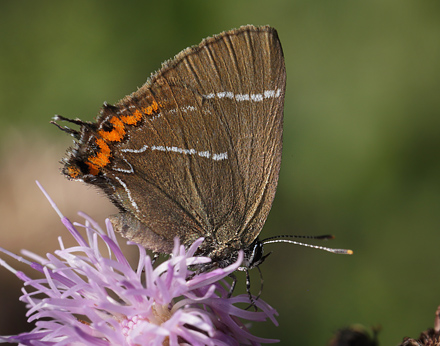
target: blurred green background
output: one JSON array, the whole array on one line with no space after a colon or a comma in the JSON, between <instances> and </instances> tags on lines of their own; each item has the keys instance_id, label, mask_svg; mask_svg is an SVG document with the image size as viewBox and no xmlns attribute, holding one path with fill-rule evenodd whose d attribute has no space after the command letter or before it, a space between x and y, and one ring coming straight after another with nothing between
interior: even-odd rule
<instances>
[{"instance_id":1,"label":"blurred green background","mask_svg":"<svg viewBox=\"0 0 440 346\"><path fill-rule=\"evenodd\" d=\"M282 339L280 345L325 345L337 328L355 323L383 328L378 336L382 345L396 345L406 336L418 337L419 332L433 325L434 313L440 301L439 239L440 229L440 2L406 0L384 1L302 0L163 1L74 1L1 1L0 6L0 152L1 246L11 249L26 247L42 255L55 249L55 239L49 239L50 228L68 238L56 216L37 189L33 180L39 179L66 215L75 218L74 210L84 210L102 222L113 210L109 203L98 214L93 208L106 202L101 196L87 208L90 198L77 191L81 184L69 182L59 175L59 160L72 140L48 123L54 114L93 120L104 100L113 103L143 84L151 73L160 67L160 63L205 37L244 24L269 24L278 30L286 58L287 80L283 161L277 195L262 237L280 234L335 234L337 239L322 245L354 249L354 256L340 256L290 245L269 245L266 250L274 252L261 267L266 282L262 298L278 310L280 327L260 323L253 332L260 336ZM13 305L20 293L18 280L2 268L0 334L23 332L13 317L24 316L24 307ZM6 291L6 278L12 279L15 294ZM258 272L253 271L254 289L259 287ZM93 189L83 189L90 196L97 195ZM28 235L26 228L40 231Z\"/></svg>"}]
</instances>

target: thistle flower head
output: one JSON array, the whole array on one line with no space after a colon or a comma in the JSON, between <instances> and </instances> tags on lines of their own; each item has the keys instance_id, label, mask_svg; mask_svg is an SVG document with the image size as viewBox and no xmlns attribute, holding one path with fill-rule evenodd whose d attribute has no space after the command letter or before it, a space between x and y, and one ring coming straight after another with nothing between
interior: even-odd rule
<instances>
[{"instance_id":1,"label":"thistle flower head","mask_svg":"<svg viewBox=\"0 0 440 346\"><path fill-rule=\"evenodd\" d=\"M44 258L27 251L23 252L31 261L2 249L3 252L16 259L28 263L33 270L40 273L38 279L33 279L22 272L16 271L1 259L0 264L16 274L24 283L22 300L28 304L28 322L35 322L36 327L30 332L8 337L2 337L0 341L30 345L94 345L98 346L117 345L135 346L140 345L255 345L279 341L256 337L249 332L244 321L264 321L269 319L276 325L276 311L260 299L255 302L258 311L248 311L235 306L240 303L249 303L248 294L228 298L230 285L223 279L239 267L243 259L243 253L239 255L237 262L227 267L197 274L189 268L194 265L209 263L210 258L193 256L203 239L197 240L189 249L185 249L176 239L173 251L169 259L154 267L144 248L138 245L139 256L136 268L132 268L120 248L110 222L106 219L106 231L102 230L96 222L84 214L86 237L82 236L75 225L60 213L53 202L49 200L61 217L62 222L77 242L77 246L65 247L60 237L60 249Z\"/></svg>"}]
</instances>

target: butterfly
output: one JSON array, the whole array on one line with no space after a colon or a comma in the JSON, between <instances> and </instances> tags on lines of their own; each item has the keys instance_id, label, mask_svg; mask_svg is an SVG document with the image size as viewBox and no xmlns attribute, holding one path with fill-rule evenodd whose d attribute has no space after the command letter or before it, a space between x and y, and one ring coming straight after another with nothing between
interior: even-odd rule
<instances>
[{"instance_id":1,"label":"butterfly","mask_svg":"<svg viewBox=\"0 0 440 346\"><path fill-rule=\"evenodd\" d=\"M205 237L196 254L211 257L213 266L224 267L236 261L240 250L244 250L244 260L241 268L246 271L261 264L267 256L263 250L263 243L282 241L275 237L261 242L258 237L270 211L277 187L282 153L283 113L286 82L286 72L282 47L276 30L268 26L259 27L248 25L204 39L199 45L187 48L162 65L161 69L152 75L143 86L114 105L104 104L94 123L56 116L54 124L75 138L75 143L63 160L63 172L70 180L78 180L102 189L119 210L119 214L110 217L115 229L125 237L157 253L171 253L175 236L187 247L200 237ZM55 121L66 121L80 126L79 130L60 126ZM334 252L347 250L329 249Z\"/></svg>"}]
</instances>

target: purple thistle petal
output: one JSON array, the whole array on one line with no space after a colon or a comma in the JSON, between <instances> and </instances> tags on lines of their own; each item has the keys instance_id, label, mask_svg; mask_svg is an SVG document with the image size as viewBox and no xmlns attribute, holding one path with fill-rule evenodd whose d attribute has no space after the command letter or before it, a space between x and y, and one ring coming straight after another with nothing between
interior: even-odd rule
<instances>
[{"instance_id":1,"label":"purple thistle petal","mask_svg":"<svg viewBox=\"0 0 440 346\"><path fill-rule=\"evenodd\" d=\"M77 242L82 246L87 246L87 244L83 237L81 236L74 226L70 221L70 220L65 217L64 216L61 220L64 225L68 230Z\"/></svg>"},{"instance_id":2,"label":"purple thistle petal","mask_svg":"<svg viewBox=\"0 0 440 346\"><path fill-rule=\"evenodd\" d=\"M72 223L60 213L55 204L49 200L61 217L62 222L77 242L77 246L65 248L60 239L60 249L44 258L28 252L24 252L34 263L3 250L4 253L17 260L28 264L36 273L40 273L40 278L33 279L21 272L15 270L0 259L0 263L33 289L29 292L24 290L20 299L28 304L28 322L35 321L37 326L31 332L9 337L0 337L0 342L17 342L21 345L46 346L55 344L59 346L94 345L98 346L117 345L179 345L258 345L262 343L272 343L278 341L253 336L245 326L246 321L263 321L270 319L276 325L276 311L260 299L254 302L259 311L246 311L234 305L250 302L247 294L228 298L230 285L223 279L242 265L243 252L239 253L237 261L230 266L199 273L190 270L188 266L210 263L210 258L193 256L204 239L198 239L187 250L175 240L173 251L169 259L154 268L144 248L137 245L139 255L137 267L133 269L120 249L111 222L106 221L107 231L103 231L95 221L83 213L87 238L83 237ZM101 243L106 246L107 256L103 256Z\"/></svg>"}]
</instances>

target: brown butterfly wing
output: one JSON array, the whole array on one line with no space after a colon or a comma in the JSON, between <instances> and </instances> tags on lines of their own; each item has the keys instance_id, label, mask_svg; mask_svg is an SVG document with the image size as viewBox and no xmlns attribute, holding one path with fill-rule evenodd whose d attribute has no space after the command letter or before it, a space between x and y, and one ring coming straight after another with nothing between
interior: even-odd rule
<instances>
[{"instance_id":1,"label":"brown butterfly wing","mask_svg":"<svg viewBox=\"0 0 440 346\"><path fill-rule=\"evenodd\" d=\"M78 178L101 187L122 211L113 221L117 230L127 237L154 251L171 252L174 237L178 236L184 244L188 245L201 236L207 238L202 252L213 257L250 245L260 232L269 212L275 194L281 160L283 109L286 77L282 50L276 31L269 27L246 26L204 40L200 45L186 49L169 61L136 92L126 97L114 106L105 106L94 125L82 129L82 140L86 143L73 151L68 160L67 168L97 156L98 174L90 174L93 167L89 162ZM97 140L100 136L104 139L108 149Z\"/></svg>"}]
</instances>

